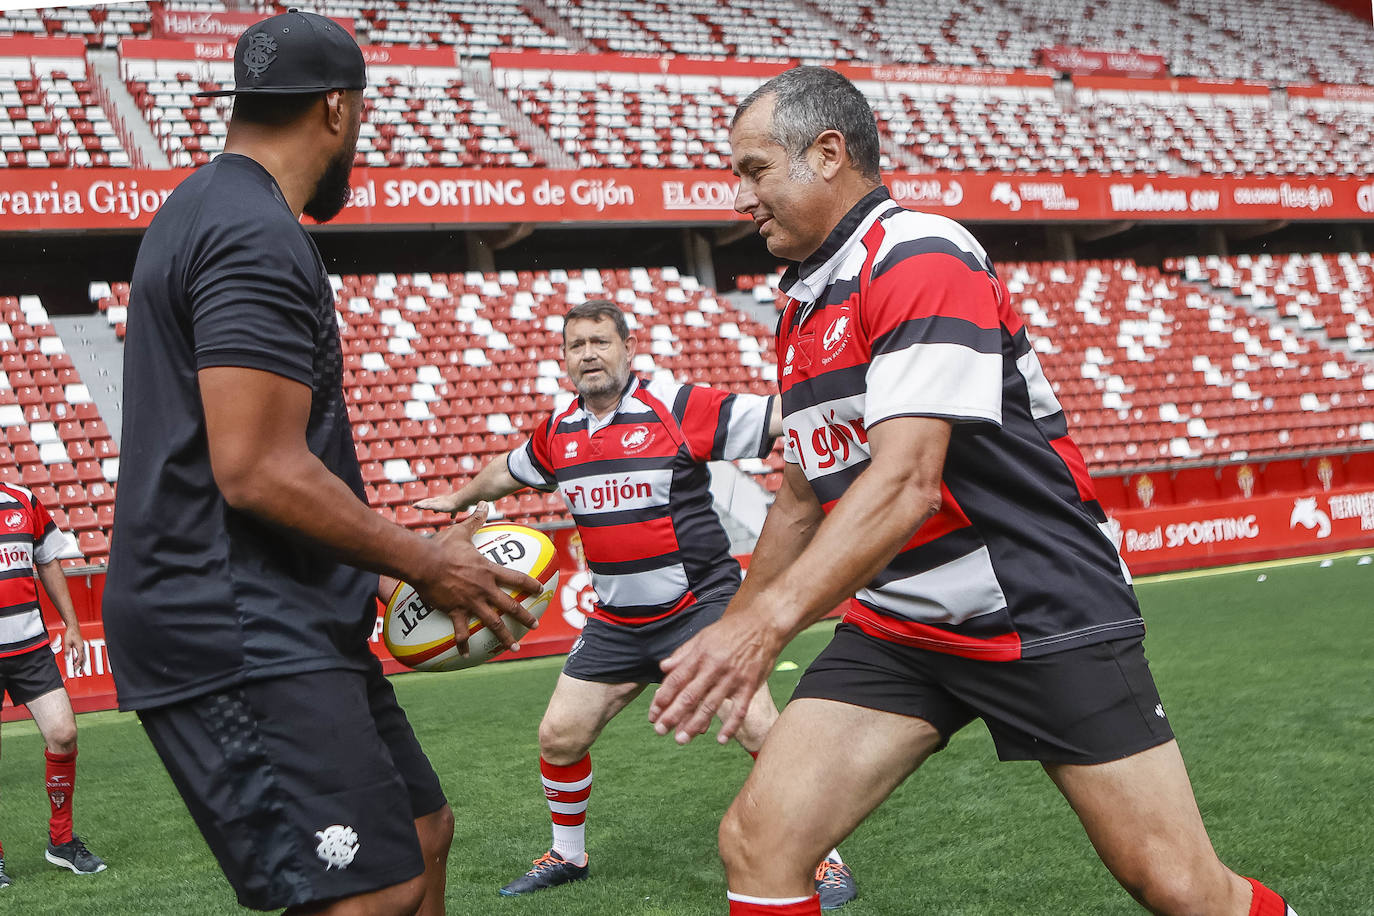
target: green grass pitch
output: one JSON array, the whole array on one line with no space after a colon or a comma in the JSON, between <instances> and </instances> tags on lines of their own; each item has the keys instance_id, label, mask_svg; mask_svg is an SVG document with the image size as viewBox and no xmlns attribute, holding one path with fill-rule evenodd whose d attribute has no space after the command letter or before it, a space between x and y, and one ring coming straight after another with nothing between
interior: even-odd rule
<instances>
[{"instance_id":1,"label":"green grass pitch","mask_svg":"<svg viewBox=\"0 0 1374 916\"><path fill-rule=\"evenodd\" d=\"M1214 843L1225 862L1283 892L1304 916L1346 916L1374 912L1374 761L1374 565L1348 553L1323 566L1311 560L1145 581L1138 587L1149 629L1146 647ZM715 827L751 762L740 749L700 739L685 749L653 735L646 722L647 694L610 725L593 752L596 778L588 824L593 880L522 899L499 899L495 889L521 872L549 843L548 815L537 778L535 728L562 661L543 659L452 673L397 678L398 692L445 785L458 821L449 868L448 911L452 914L592 916L722 914L725 887L714 849ZM917 773L841 847L861 884L850 914L988 915L1140 913L1097 860L1070 811L1036 764L997 764L987 732L975 723ZM0 766L0 835L14 886L0 893L0 912L100 916L233 913L238 907L133 716L110 712L81 715L76 827L111 867L100 875L78 878L43 861L46 815L41 742L30 722L5 725ZM799 637L783 658L803 667L823 646L831 626L824 623ZM801 671L777 671L770 685L784 701Z\"/></svg>"}]
</instances>

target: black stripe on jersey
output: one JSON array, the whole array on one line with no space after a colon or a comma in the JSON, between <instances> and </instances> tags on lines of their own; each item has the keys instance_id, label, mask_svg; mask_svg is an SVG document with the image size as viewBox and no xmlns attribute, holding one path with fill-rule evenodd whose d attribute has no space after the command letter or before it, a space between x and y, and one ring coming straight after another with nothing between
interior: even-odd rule
<instances>
[{"instance_id":1,"label":"black stripe on jersey","mask_svg":"<svg viewBox=\"0 0 1374 916\"><path fill-rule=\"evenodd\" d=\"M946 533L937 539L898 554L869 584L868 588L878 588L894 581L926 572L965 556L984 546L984 542L972 525Z\"/></svg>"},{"instance_id":2,"label":"black stripe on jersey","mask_svg":"<svg viewBox=\"0 0 1374 916\"><path fill-rule=\"evenodd\" d=\"M1030 340L1026 333L1024 326L1011 335L1012 349L1012 359L1018 360L1032 350L1032 345Z\"/></svg>"},{"instance_id":3,"label":"black stripe on jersey","mask_svg":"<svg viewBox=\"0 0 1374 916\"><path fill-rule=\"evenodd\" d=\"M33 569L14 569L3 572L0 572L0 581L14 579L33 578L34 574Z\"/></svg>"},{"instance_id":4,"label":"black stripe on jersey","mask_svg":"<svg viewBox=\"0 0 1374 916\"><path fill-rule=\"evenodd\" d=\"M583 514L573 510L572 514L578 527L609 527L654 521L670 516L670 505L665 503L664 505L645 508Z\"/></svg>"},{"instance_id":5,"label":"black stripe on jersey","mask_svg":"<svg viewBox=\"0 0 1374 916\"><path fill-rule=\"evenodd\" d=\"M566 418L559 421L556 428L548 438L552 439L554 435L574 433L588 428L587 416L584 411L580 419L570 419Z\"/></svg>"},{"instance_id":6,"label":"black stripe on jersey","mask_svg":"<svg viewBox=\"0 0 1374 916\"><path fill-rule=\"evenodd\" d=\"M932 236L897 243L892 247L884 258L873 267L872 279L876 280L889 270L893 269L906 259L933 253L949 255L963 262L970 270L993 276L991 270L981 262L975 254L964 249L950 239Z\"/></svg>"},{"instance_id":7,"label":"black stripe on jersey","mask_svg":"<svg viewBox=\"0 0 1374 916\"><path fill-rule=\"evenodd\" d=\"M819 502L823 505L827 504L842 497L847 488L851 486L857 478L869 465L871 461L865 460L824 476L813 478L809 482Z\"/></svg>"},{"instance_id":8,"label":"black stripe on jersey","mask_svg":"<svg viewBox=\"0 0 1374 916\"><path fill-rule=\"evenodd\" d=\"M724 454L730 430L730 422L735 400L732 396L723 400L719 407L715 432L712 443L710 452L708 456Z\"/></svg>"},{"instance_id":9,"label":"black stripe on jersey","mask_svg":"<svg viewBox=\"0 0 1374 916\"><path fill-rule=\"evenodd\" d=\"M859 294L861 290L861 282L857 276L852 278L839 279L827 286L823 297L815 306L816 310L831 306L843 304Z\"/></svg>"},{"instance_id":10,"label":"black stripe on jersey","mask_svg":"<svg viewBox=\"0 0 1374 916\"><path fill-rule=\"evenodd\" d=\"M564 484L573 484L588 477L670 469L674 467L679 453L654 457L633 456L621 458L612 458L590 461L582 461L575 465L558 469L559 479ZM576 476L571 476L575 468Z\"/></svg>"},{"instance_id":11,"label":"black stripe on jersey","mask_svg":"<svg viewBox=\"0 0 1374 916\"><path fill-rule=\"evenodd\" d=\"M30 531L22 531L16 533L0 535L0 544L30 542L36 539Z\"/></svg>"},{"instance_id":12,"label":"black stripe on jersey","mask_svg":"<svg viewBox=\"0 0 1374 916\"><path fill-rule=\"evenodd\" d=\"M658 556L634 560L614 562L594 562L588 561L588 568L593 572L599 575L628 575L655 571L676 565L681 561L677 551L673 551Z\"/></svg>"},{"instance_id":13,"label":"black stripe on jersey","mask_svg":"<svg viewBox=\"0 0 1374 916\"><path fill-rule=\"evenodd\" d=\"M0 618L16 616L31 613L39 610L39 606L36 600L21 604L8 606L0 608Z\"/></svg>"},{"instance_id":14,"label":"black stripe on jersey","mask_svg":"<svg viewBox=\"0 0 1374 916\"><path fill-rule=\"evenodd\" d=\"M679 389L670 408L671 415L681 424L686 415L687 403L692 390L690 385L683 385Z\"/></svg>"},{"instance_id":15,"label":"black stripe on jersey","mask_svg":"<svg viewBox=\"0 0 1374 916\"><path fill-rule=\"evenodd\" d=\"M1000 328L985 329L968 320L952 316L934 315L903 321L890 331L874 339L871 346L873 356L899 351L917 344L946 343L962 345L983 354L1002 354L1002 332Z\"/></svg>"},{"instance_id":16,"label":"black stripe on jersey","mask_svg":"<svg viewBox=\"0 0 1374 916\"><path fill-rule=\"evenodd\" d=\"M770 434L771 419L777 395L770 395L767 400L765 408L765 421L757 455L761 458L766 456L771 452L778 437Z\"/></svg>"},{"instance_id":17,"label":"black stripe on jersey","mask_svg":"<svg viewBox=\"0 0 1374 916\"><path fill-rule=\"evenodd\" d=\"M817 377L794 382L784 395L784 409L789 414L829 401L856 396L865 392L868 363L828 371Z\"/></svg>"},{"instance_id":18,"label":"black stripe on jersey","mask_svg":"<svg viewBox=\"0 0 1374 916\"><path fill-rule=\"evenodd\" d=\"M1065 413L1062 410L1034 421L1043 431L1046 437L1051 441L1063 438L1068 436L1067 422Z\"/></svg>"}]
</instances>

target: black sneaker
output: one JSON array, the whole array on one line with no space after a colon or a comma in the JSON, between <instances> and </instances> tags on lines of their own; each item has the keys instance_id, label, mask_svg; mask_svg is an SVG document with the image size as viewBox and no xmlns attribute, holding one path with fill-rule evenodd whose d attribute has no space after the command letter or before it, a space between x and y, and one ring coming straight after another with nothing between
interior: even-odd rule
<instances>
[{"instance_id":1,"label":"black sneaker","mask_svg":"<svg viewBox=\"0 0 1374 916\"><path fill-rule=\"evenodd\" d=\"M48 862L68 869L77 874L94 874L106 869L106 863L96 855L90 852L80 838L74 835L71 840L57 846L50 841L46 849L45 856Z\"/></svg>"},{"instance_id":2,"label":"black sneaker","mask_svg":"<svg viewBox=\"0 0 1374 916\"><path fill-rule=\"evenodd\" d=\"M8 887L13 883L11 878L7 874L5 870L3 857L0 855L0 889Z\"/></svg>"},{"instance_id":3,"label":"black sneaker","mask_svg":"<svg viewBox=\"0 0 1374 916\"><path fill-rule=\"evenodd\" d=\"M558 853L551 849L533 862L533 867L525 874L500 889L499 893L503 896L516 896L572 882L587 879L589 872L589 863L579 866L565 860Z\"/></svg>"},{"instance_id":4,"label":"black sneaker","mask_svg":"<svg viewBox=\"0 0 1374 916\"><path fill-rule=\"evenodd\" d=\"M847 865L828 859L821 860L815 875L815 886L820 898L821 910L826 911L840 908L857 897L857 886L851 871Z\"/></svg>"}]
</instances>

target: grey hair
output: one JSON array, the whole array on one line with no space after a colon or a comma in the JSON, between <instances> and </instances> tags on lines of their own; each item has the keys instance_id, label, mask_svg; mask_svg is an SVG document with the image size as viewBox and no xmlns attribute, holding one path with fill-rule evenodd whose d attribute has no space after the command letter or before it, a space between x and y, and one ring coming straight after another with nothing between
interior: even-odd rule
<instances>
[{"instance_id":1,"label":"grey hair","mask_svg":"<svg viewBox=\"0 0 1374 916\"><path fill-rule=\"evenodd\" d=\"M769 136L784 149L792 162L798 162L819 136L827 130L836 130L844 137L848 157L863 177L875 182L881 181L879 137L873 112L868 102L855 85L841 74L823 67L801 66L786 71L765 82L740 103L731 122L732 128L751 106L769 95L776 98Z\"/></svg>"},{"instance_id":2,"label":"grey hair","mask_svg":"<svg viewBox=\"0 0 1374 916\"><path fill-rule=\"evenodd\" d=\"M606 299L591 299L574 306L565 313L565 338L566 336L566 324L571 321L580 319L598 321L609 319L614 323L617 332L622 340L627 340L629 336L629 327L623 312L613 301Z\"/></svg>"}]
</instances>

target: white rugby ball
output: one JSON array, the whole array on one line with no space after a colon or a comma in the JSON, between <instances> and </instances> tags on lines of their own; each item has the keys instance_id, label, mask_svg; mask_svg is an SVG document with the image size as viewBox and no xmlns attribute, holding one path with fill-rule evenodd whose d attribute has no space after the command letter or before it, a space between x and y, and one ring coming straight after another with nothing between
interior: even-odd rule
<instances>
[{"instance_id":1,"label":"white rugby ball","mask_svg":"<svg viewBox=\"0 0 1374 916\"><path fill-rule=\"evenodd\" d=\"M391 655L409 668L424 671L450 671L473 667L489 660L504 651L504 647L482 621L472 621L469 628L468 656L459 655L452 617L433 612L407 582L397 584L387 604L383 624L383 640ZM478 552L497 564L527 574L541 583L541 590L534 594L509 593L537 618L542 616L558 586L558 573L554 545L546 535L536 529L514 524L494 524L480 528L472 540ZM518 640L528 629L509 615L502 618Z\"/></svg>"}]
</instances>

